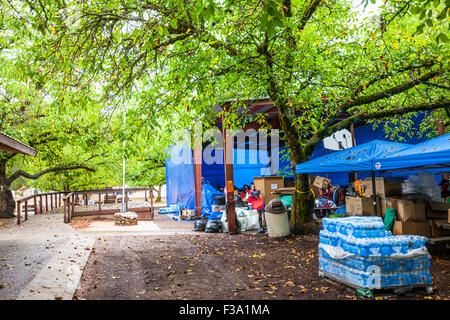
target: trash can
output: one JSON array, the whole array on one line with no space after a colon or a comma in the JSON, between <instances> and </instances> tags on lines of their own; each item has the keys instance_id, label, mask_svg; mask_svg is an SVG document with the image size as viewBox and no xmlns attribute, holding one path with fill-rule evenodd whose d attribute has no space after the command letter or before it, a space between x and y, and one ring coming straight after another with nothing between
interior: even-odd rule
<instances>
[{"instance_id":1,"label":"trash can","mask_svg":"<svg viewBox=\"0 0 450 320\"><path fill-rule=\"evenodd\" d=\"M282 201L278 199L272 199L269 203L265 210L265 216L268 232L269 237L284 237L290 234L289 222L287 213L286 208Z\"/></svg>"}]
</instances>

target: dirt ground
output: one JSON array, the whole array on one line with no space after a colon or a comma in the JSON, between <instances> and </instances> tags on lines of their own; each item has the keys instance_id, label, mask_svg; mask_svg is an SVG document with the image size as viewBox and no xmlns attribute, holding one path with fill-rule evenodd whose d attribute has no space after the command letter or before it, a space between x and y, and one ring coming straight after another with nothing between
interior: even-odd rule
<instances>
[{"instance_id":1,"label":"dirt ground","mask_svg":"<svg viewBox=\"0 0 450 320\"><path fill-rule=\"evenodd\" d=\"M218 299L222 300L237 299L359 299L354 290L342 285L329 282L318 277L318 236L292 236L282 239L273 239L265 235L258 235L253 232L231 236L224 234L210 234L199 232L194 234L154 236L110 236L98 237L93 251L86 266L74 299ZM433 254L431 270L435 291L430 297L423 290L398 297L400 299L450 299L450 258L448 252ZM396 298L392 294L375 299Z\"/></svg>"}]
</instances>

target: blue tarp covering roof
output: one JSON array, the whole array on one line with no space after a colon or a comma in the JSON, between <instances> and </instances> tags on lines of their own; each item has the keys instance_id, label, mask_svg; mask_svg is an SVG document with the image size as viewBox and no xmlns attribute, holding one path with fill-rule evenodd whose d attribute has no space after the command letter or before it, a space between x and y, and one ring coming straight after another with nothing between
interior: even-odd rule
<instances>
[{"instance_id":1,"label":"blue tarp covering roof","mask_svg":"<svg viewBox=\"0 0 450 320\"><path fill-rule=\"evenodd\" d=\"M320 157L310 161L300 164L296 166L296 173L309 173L342 172L367 172L372 170L372 160L376 158L383 158L406 148L414 146L410 144L392 142L381 140L374 140L367 143Z\"/></svg>"},{"instance_id":2,"label":"blue tarp covering roof","mask_svg":"<svg viewBox=\"0 0 450 320\"><path fill-rule=\"evenodd\" d=\"M450 171L450 133L442 136L423 142L411 147L395 153L385 158L380 157L374 160L374 171L401 171L407 169L415 169L446 172Z\"/></svg>"}]
</instances>

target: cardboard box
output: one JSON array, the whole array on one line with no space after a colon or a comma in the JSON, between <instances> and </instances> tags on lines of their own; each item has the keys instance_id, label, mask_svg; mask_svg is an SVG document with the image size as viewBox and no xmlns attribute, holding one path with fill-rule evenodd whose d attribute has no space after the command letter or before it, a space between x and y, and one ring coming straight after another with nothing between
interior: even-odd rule
<instances>
[{"instance_id":1,"label":"cardboard box","mask_svg":"<svg viewBox=\"0 0 450 320\"><path fill-rule=\"evenodd\" d=\"M426 222L426 206L425 201L419 199L415 200L398 198L389 198L389 207L395 209L397 212L397 220L404 222L411 221L422 222Z\"/></svg>"},{"instance_id":2,"label":"cardboard box","mask_svg":"<svg viewBox=\"0 0 450 320\"><path fill-rule=\"evenodd\" d=\"M431 229L431 236L435 237L444 236L450 236L450 230L445 230L447 229L442 228L443 225L449 223L445 220L431 220L427 221L429 222Z\"/></svg>"},{"instance_id":3,"label":"cardboard box","mask_svg":"<svg viewBox=\"0 0 450 320\"><path fill-rule=\"evenodd\" d=\"M375 215L381 216L381 204L380 199L381 198L377 197L377 213L376 215L373 207L373 202L371 198L363 197L350 196L346 196L345 199L346 210L349 215L356 216L375 216Z\"/></svg>"},{"instance_id":4,"label":"cardboard box","mask_svg":"<svg viewBox=\"0 0 450 320\"><path fill-rule=\"evenodd\" d=\"M395 235L418 235L428 237L430 237L431 233L430 223L426 222L422 222L408 221L409 222L394 221L394 223L392 233Z\"/></svg>"},{"instance_id":5,"label":"cardboard box","mask_svg":"<svg viewBox=\"0 0 450 320\"><path fill-rule=\"evenodd\" d=\"M385 198L390 196L401 195L402 192L401 185L404 179L400 178L390 178L376 177L375 180L376 195L380 197ZM362 182L365 186L365 192L364 196L369 197L373 195L372 180L371 178L367 178Z\"/></svg>"},{"instance_id":6,"label":"cardboard box","mask_svg":"<svg viewBox=\"0 0 450 320\"><path fill-rule=\"evenodd\" d=\"M314 181L313 186L314 186L320 189L326 189L331 182L331 180L323 177L317 176Z\"/></svg>"},{"instance_id":7,"label":"cardboard box","mask_svg":"<svg viewBox=\"0 0 450 320\"><path fill-rule=\"evenodd\" d=\"M283 188L284 186L284 177L280 176L267 176L265 177L254 177L254 182L256 190L262 191L261 192L261 196L264 200L265 205L267 206L270 200L271 200L278 197L278 195L276 194L272 194L272 190L273 191L279 188Z\"/></svg>"},{"instance_id":8,"label":"cardboard box","mask_svg":"<svg viewBox=\"0 0 450 320\"><path fill-rule=\"evenodd\" d=\"M450 203L439 202L428 200L430 201L426 201L426 214L427 218L432 219L448 219L448 212L450 209Z\"/></svg>"}]
</instances>

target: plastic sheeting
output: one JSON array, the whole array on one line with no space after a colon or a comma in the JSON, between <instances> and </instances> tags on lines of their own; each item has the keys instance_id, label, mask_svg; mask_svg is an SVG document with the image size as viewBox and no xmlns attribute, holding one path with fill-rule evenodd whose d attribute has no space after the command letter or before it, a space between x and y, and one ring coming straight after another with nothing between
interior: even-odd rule
<instances>
[{"instance_id":1,"label":"plastic sheeting","mask_svg":"<svg viewBox=\"0 0 450 320\"><path fill-rule=\"evenodd\" d=\"M187 143L183 143L172 147L165 164L166 170L167 205L178 205L181 209L184 208L191 210L195 209L194 175L192 151Z\"/></svg>"},{"instance_id":2,"label":"plastic sheeting","mask_svg":"<svg viewBox=\"0 0 450 320\"><path fill-rule=\"evenodd\" d=\"M202 215L208 215L212 214L212 205L215 204L215 195L220 195L224 193L222 193L213 187L209 184L204 183L203 185L202 183Z\"/></svg>"},{"instance_id":3,"label":"plastic sheeting","mask_svg":"<svg viewBox=\"0 0 450 320\"><path fill-rule=\"evenodd\" d=\"M450 133L421 143L420 143L415 146L408 148L384 158L375 159L373 162L374 167L373 170L376 171L402 170L409 169L428 169L432 171L443 172L450 172Z\"/></svg>"},{"instance_id":4,"label":"plastic sheeting","mask_svg":"<svg viewBox=\"0 0 450 320\"><path fill-rule=\"evenodd\" d=\"M339 172L365 172L372 171L372 160L376 158L382 158L394 154L401 150L413 146L410 144L398 143L380 140L373 140L373 141L347 149L335 152L331 154L300 164L296 166L296 173Z\"/></svg>"}]
</instances>

